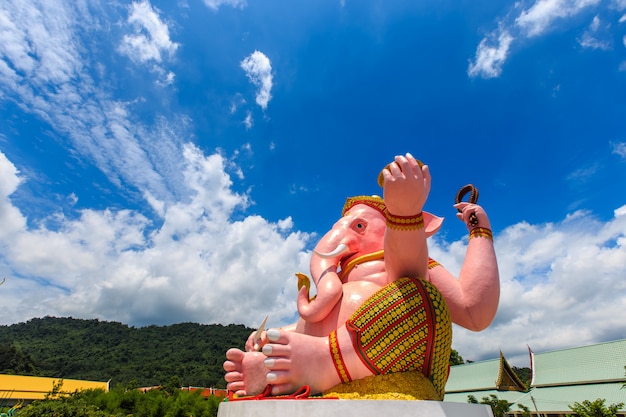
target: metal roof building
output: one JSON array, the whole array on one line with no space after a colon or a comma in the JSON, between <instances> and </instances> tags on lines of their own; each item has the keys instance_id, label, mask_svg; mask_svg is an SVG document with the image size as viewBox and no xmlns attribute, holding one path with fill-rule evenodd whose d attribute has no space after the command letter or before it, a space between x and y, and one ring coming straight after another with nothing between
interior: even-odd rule
<instances>
[{"instance_id":1,"label":"metal roof building","mask_svg":"<svg viewBox=\"0 0 626 417\"><path fill-rule=\"evenodd\" d=\"M626 343L626 339L592 345L541 353L531 353L531 362L532 378L530 390L526 391L518 379L510 377L511 369L501 353L500 359L455 366L451 367L450 377L446 386L446 393L444 401L459 402L467 402L468 395L472 395L479 400L492 394L513 404L511 411L512 415L522 413L517 404L521 404L533 411L533 415L548 417L564 416L574 414L568 406L588 400L605 399L605 405L624 403L620 415L626 416Z\"/></svg>"},{"instance_id":2,"label":"metal roof building","mask_svg":"<svg viewBox=\"0 0 626 417\"><path fill-rule=\"evenodd\" d=\"M109 391L109 382L102 382L71 379L38 377L0 374L0 405L5 406L11 406L21 401L29 402L30 401L44 399L46 395L62 382L59 390L64 393L69 393L89 389L101 389L105 391Z\"/></svg>"}]
</instances>

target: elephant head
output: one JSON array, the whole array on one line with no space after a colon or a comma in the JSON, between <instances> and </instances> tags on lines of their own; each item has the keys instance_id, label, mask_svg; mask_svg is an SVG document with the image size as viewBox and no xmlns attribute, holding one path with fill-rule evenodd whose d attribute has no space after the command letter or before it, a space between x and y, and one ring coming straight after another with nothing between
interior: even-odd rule
<instances>
[{"instance_id":1,"label":"elephant head","mask_svg":"<svg viewBox=\"0 0 626 417\"><path fill-rule=\"evenodd\" d=\"M309 300L308 293L301 289L298 299L298 310L301 317L307 322L317 322L323 320L341 299L343 292L342 286L346 278L346 268L352 260L371 254L380 253L379 259L383 258L384 240L386 228L386 207L382 198L375 196L361 196L349 198L346 202L341 217L317 244L311 257L310 266L311 275L317 290L317 295L313 300ZM428 237L438 230L443 219L424 212L426 233Z\"/></svg>"}]
</instances>

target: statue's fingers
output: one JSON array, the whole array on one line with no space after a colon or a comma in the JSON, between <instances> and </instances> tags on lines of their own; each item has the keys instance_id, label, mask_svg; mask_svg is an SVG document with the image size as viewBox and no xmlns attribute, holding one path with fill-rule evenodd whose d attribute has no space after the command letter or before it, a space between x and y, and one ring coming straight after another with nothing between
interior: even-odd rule
<instances>
[{"instance_id":1,"label":"statue's fingers","mask_svg":"<svg viewBox=\"0 0 626 417\"><path fill-rule=\"evenodd\" d=\"M408 153L407 152L406 157L406 158L413 174L413 176L417 177L418 179L422 177L423 176L423 172L419 163L413 156L412 154Z\"/></svg>"},{"instance_id":2,"label":"statue's fingers","mask_svg":"<svg viewBox=\"0 0 626 417\"><path fill-rule=\"evenodd\" d=\"M431 191L430 190L431 184L431 176L428 165L423 165L420 170L418 165L419 170L422 174L424 181L424 185L427 192Z\"/></svg>"},{"instance_id":3,"label":"statue's fingers","mask_svg":"<svg viewBox=\"0 0 626 417\"><path fill-rule=\"evenodd\" d=\"M411 163L408 157L403 155L399 155L395 157L395 162L400 169L400 173L402 178L408 178L412 176L415 177L416 174L414 169L411 165Z\"/></svg>"},{"instance_id":4,"label":"statue's fingers","mask_svg":"<svg viewBox=\"0 0 626 417\"><path fill-rule=\"evenodd\" d=\"M401 178L403 174L402 175L402 170L400 166L397 161L398 156L397 158L396 156L396 161L390 163L388 169L391 174L391 177L395 179L396 178Z\"/></svg>"},{"instance_id":5,"label":"statue's fingers","mask_svg":"<svg viewBox=\"0 0 626 417\"><path fill-rule=\"evenodd\" d=\"M454 204L453 207L461 212L471 203L465 202L459 202L461 203Z\"/></svg>"}]
</instances>

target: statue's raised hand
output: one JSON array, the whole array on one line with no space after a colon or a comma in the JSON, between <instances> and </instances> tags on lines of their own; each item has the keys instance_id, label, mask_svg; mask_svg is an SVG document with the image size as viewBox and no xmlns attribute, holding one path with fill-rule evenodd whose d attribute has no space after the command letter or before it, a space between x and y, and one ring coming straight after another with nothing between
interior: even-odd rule
<instances>
[{"instance_id":1,"label":"statue's raised hand","mask_svg":"<svg viewBox=\"0 0 626 417\"><path fill-rule=\"evenodd\" d=\"M431 178L428 166L422 164L418 161L409 153L404 156L400 155L395 157L394 161L384 168L382 172L384 183L383 187L384 191L383 197L388 210L392 214L398 216L408 216L415 215L421 212L430 191Z\"/></svg>"},{"instance_id":2,"label":"statue's raised hand","mask_svg":"<svg viewBox=\"0 0 626 417\"><path fill-rule=\"evenodd\" d=\"M465 223L469 231L477 227L491 229L490 222L486 212L480 205L466 202L461 202L454 205L454 208L461 211L456 214L459 219ZM471 222L470 219L474 215L476 219L474 223Z\"/></svg>"}]
</instances>

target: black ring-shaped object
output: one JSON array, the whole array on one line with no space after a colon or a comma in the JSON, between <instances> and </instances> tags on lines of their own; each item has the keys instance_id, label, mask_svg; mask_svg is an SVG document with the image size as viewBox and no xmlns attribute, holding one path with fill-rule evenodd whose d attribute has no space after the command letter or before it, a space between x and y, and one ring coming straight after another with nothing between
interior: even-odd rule
<instances>
[{"instance_id":1,"label":"black ring-shaped object","mask_svg":"<svg viewBox=\"0 0 626 417\"><path fill-rule=\"evenodd\" d=\"M479 195L478 189L472 184L467 184L460 189L457 194L455 200L455 204L461 203L463 199L469 192L470 194L468 202L473 204L477 203ZM462 210L458 209L459 212L462 212Z\"/></svg>"}]
</instances>

